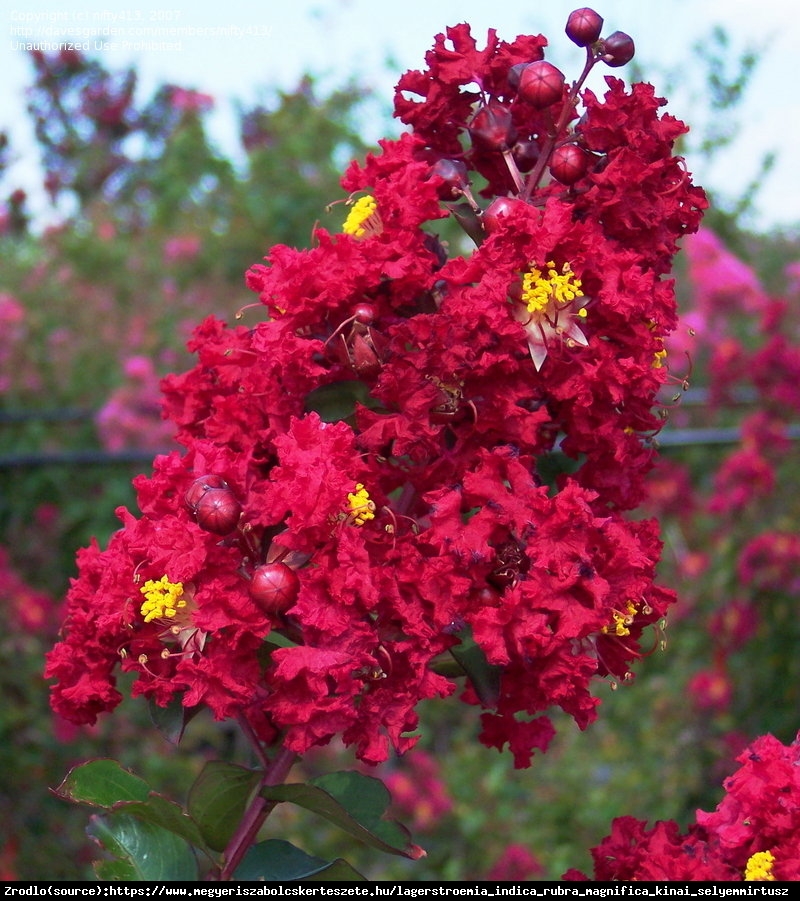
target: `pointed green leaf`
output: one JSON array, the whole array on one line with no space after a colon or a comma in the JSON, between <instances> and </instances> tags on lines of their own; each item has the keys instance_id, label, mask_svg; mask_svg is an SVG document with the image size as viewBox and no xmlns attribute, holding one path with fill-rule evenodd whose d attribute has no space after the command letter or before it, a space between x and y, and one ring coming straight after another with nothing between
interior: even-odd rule
<instances>
[{"instance_id":1,"label":"pointed green leaf","mask_svg":"<svg viewBox=\"0 0 800 901\"><path fill-rule=\"evenodd\" d=\"M367 878L356 870L345 860L338 858L328 865L325 869L313 874L303 877L301 881L341 881L345 882L358 881L367 881Z\"/></svg>"},{"instance_id":2,"label":"pointed green leaf","mask_svg":"<svg viewBox=\"0 0 800 901\"><path fill-rule=\"evenodd\" d=\"M207 763L190 790L188 798L188 811L191 818L198 826L206 844L215 851L224 850L240 821L247 804L259 781L259 773L217 760Z\"/></svg>"},{"instance_id":3,"label":"pointed green leaf","mask_svg":"<svg viewBox=\"0 0 800 901\"><path fill-rule=\"evenodd\" d=\"M409 842L409 835L406 829L396 822L382 819L391 799L389 791L380 780L355 772L339 772L326 775L306 784L292 784L264 787L261 792L263 797L270 800L291 802L316 813L332 822L357 839L386 852L416 859L424 855L424 851Z\"/></svg>"},{"instance_id":4,"label":"pointed green leaf","mask_svg":"<svg viewBox=\"0 0 800 901\"><path fill-rule=\"evenodd\" d=\"M355 413L356 404L369 405L369 389L364 383L354 380L325 385L311 391L307 396L305 402L306 412L317 412L324 422L333 422L346 419Z\"/></svg>"},{"instance_id":5,"label":"pointed green leaf","mask_svg":"<svg viewBox=\"0 0 800 901\"><path fill-rule=\"evenodd\" d=\"M96 759L74 767L55 791L58 796L70 801L89 804L110 809L118 801L143 801L147 799L150 789L147 783L127 770L123 769L117 761L109 759Z\"/></svg>"},{"instance_id":6,"label":"pointed green leaf","mask_svg":"<svg viewBox=\"0 0 800 901\"><path fill-rule=\"evenodd\" d=\"M479 247L485 239L485 234L478 213L467 203L460 204L451 204L447 206L456 220L466 233L474 242Z\"/></svg>"},{"instance_id":7,"label":"pointed green leaf","mask_svg":"<svg viewBox=\"0 0 800 901\"><path fill-rule=\"evenodd\" d=\"M463 639L461 644L450 648L450 653L462 668L472 684L482 704L488 708L495 708L499 698L502 669L489 663L483 651L470 635Z\"/></svg>"},{"instance_id":8,"label":"pointed green leaf","mask_svg":"<svg viewBox=\"0 0 800 901\"><path fill-rule=\"evenodd\" d=\"M115 860L99 860L93 862L93 868L98 879L102 881L133 881L137 879L135 868L129 861L125 860L113 859Z\"/></svg>"},{"instance_id":9,"label":"pointed green leaf","mask_svg":"<svg viewBox=\"0 0 800 901\"><path fill-rule=\"evenodd\" d=\"M196 823L184 812L181 806L156 793L151 793L146 801L127 802L116 805L115 809L133 816L140 820L160 827L181 837L198 848L204 848L205 844L204 838Z\"/></svg>"},{"instance_id":10,"label":"pointed green leaf","mask_svg":"<svg viewBox=\"0 0 800 901\"><path fill-rule=\"evenodd\" d=\"M140 881L195 881L198 877L196 861L190 846L178 836L159 827L119 811L109 814L92 816L86 832L118 861L98 862L95 872L107 874L106 878Z\"/></svg>"},{"instance_id":11,"label":"pointed green leaf","mask_svg":"<svg viewBox=\"0 0 800 901\"><path fill-rule=\"evenodd\" d=\"M151 698L148 702L148 708L151 720L162 736L172 744L179 744L187 725L201 709L199 705L189 709L183 705L179 697L170 701L168 705L164 707L157 705Z\"/></svg>"},{"instance_id":12,"label":"pointed green leaf","mask_svg":"<svg viewBox=\"0 0 800 901\"><path fill-rule=\"evenodd\" d=\"M250 848L234 874L235 879L249 881L323 880L328 881L363 881L365 878L341 859L331 862L309 855L300 849L283 840L268 840Z\"/></svg>"}]
</instances>

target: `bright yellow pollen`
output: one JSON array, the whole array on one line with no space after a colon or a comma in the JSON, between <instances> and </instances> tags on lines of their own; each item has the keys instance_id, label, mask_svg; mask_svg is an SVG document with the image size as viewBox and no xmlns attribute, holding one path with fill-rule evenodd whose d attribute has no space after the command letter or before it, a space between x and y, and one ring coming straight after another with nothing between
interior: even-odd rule
<instances>
[{"instance_id":1,"label":"bright yellow pollen","mask_svg":"<svg viewBox=\"0 0 800 901\"><path fill-rule=\"evenodd\" d=\"M165 574L159 581L149 580L139 589L146 599L142 606L140 611L146 623L156 619L170 619L175 617L180 609L185 607L187 602L182 598L184 589L182 583L171 583Z\"/></svg>"},{"instance_id":2,"label":"bright yellow pollen","mask_svg":"<svg viewBox=\"0 0 800 901\"><path fill-rule=\"evenodd\" d=\"M373 216L377 216L377 203L372 195L364 195L354 203L343 225L343 232L358 238L364 237L377 230L369 223Z\"/></svg>"},{"instance_id":3,"label":"bright yellow pollen","mask_svg":"<svg viewBox=\"0 0 800 901\"><path fill-rule=\"evenodd\" d=\"M632 621L637 611L635 604L631 601L628 601L624 613L618 611L614 611L613 616L613 626L604 626L602 632L605 634L612 632L617 636L624 637L630 634L630 630L628 627Z\"/></svg>"},{"instance_id":4,"label":"bright yellow pollen","mask_svg":"<svg viewBox=\"0 0 800 901\"><path fill-rule=\"evenodd\" d=\"M775 859L773 854L769 851L759 852L752 855L747 862L744 877L744 881L774 881L775 877L772 873L772 869Z\"/></svg>"},{"instance_id":5,"label":"bright yellow pollen","mask_svg":"<svg viewBox=\"0 0 800 901\"><path fill-rule=\"evenodd\" d=\"M374 519L375 513L375 506L363 484L358 483L355 488L354 492L348 493L347 498L351 515L355 524L361 525L370 520Z\"/></svg>"},{"instance_id":6,"label":"bright yellow pollen","mask_svg":"<svg viewBox=\"0 0 800 901\"><path fill-rule=\"evenodd\" d=\"M527 305L528 311L532 313L543 312L553 300L560 304L566 304L584 295L581 289L582 281L574 276L569 263L563 265L559 274L554 261L547 261L545 274L537 268L533 267L523 275L521 300ZM577 310L577 315L584 317L587 315L585 309Z\"/></svg>"}]
</instances>

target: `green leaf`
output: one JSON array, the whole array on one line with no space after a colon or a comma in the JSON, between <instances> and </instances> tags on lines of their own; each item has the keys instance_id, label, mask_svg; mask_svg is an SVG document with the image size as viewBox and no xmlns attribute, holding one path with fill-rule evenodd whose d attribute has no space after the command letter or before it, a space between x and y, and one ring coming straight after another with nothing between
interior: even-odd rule
<instances>
[{"instance_id":1,"label":"green leaf","mask_svg":"<svg viewBox=\"0 0 800 901\"><path fill-rule=\"evenodd\" d=\"M109 809L120 801L145 801L150 791L149 785L142 779L121 767L117 761L109 759L95 759L75 767L69 772L61 784L55 791L58 796L70 801L89 804Z\"/></svg>"},{"instance_id":2,"label":"green leaf","mask_svg":"<svg viewBox=\"0 0 800 901\"><path fill-rule=\"evenodd\" d=\"M210 761L205 766L190 790L188 798L188 813L198 827L207 845L215 851L223 851L227 845L241 819L249 800L259 781L259 773L220 761Z\"/></svg>"},{"instance_id":3,"label":"green leaf","mask_svg":"<svg viewBox=\"0 0 800 901\"><path fill-rule=\"evenodd\" d=\"M305 784L292 784L264 787L261 792L262 796L269 800L290 802L316 813L332 822L352 836L363 842L386 852L417 859L425 854L423 850L409 842L409 833L398 823L382 818L391 800L390 792L380 780L355 772L339 772L326 775Z\"/></svg>"},{"instance_id":4,"label":"green leaf","mask_svg":"<svg viewBox=\"0 0 800 901\"><path fill-rule=\"evenodd\" d=\"M467 203L460 204L449 204L448 208L451 212L456 220L466 233L474 242L478 247L482 244L485 238L485 234L478 213Z\"/></svg>"},{"instance_id":5,"label":"green leaf","mask_svg":"<svg viewBox=\"0 0 800 901\"><path fill-rule=\"evenodd\" d=\"M136 817L140 820L160 827L176 835L180 836L193 845L199 848L205 848L205 840L198 826L183 810L180 805L156 793L151 793L146 801L126 802L116 805L114 809Z\"/></svg>"},{"instance_id":6,"label":"green leaf","mask_svg":"<svg viewBox=\"0 0 800 901\"><path fill-rule=\"evenodd\" d=\"M561 476L574 474L581 466L586 457L582 456L578 459L571 458L559 450L555 450L538 455L536 463L537 474L543 483L550 489L551 493L557 490Z\"/></svg>"},{"instance_id":7,"label":"green leaf","mask_svg":"<svg viewBox=\"0 0 800 901\"><path fill-rule=\"evenodd\" d=\"M168 705L164 707L158 705L152 699L148 699L148 708L151 720L162 736L171 743L177 745L182 738L186 727L191 720L201 709L199 705L192 708L185 707L179 698L170 701Z\"/></svg>"},{"instance_id":8,"label":"green leaf","mask_svg":"<svg viewBox=\"0 0 800 901\"><path fill-rule=\"evenodd\" d=\"M364 877L341 859L330 862L311 856L288 842L281 840L267 840L251 847L234 874L235 879L249 881L263 880L268 881L307 880L343 881L364 881Z\"/></svg>"},{"instance_id":9,"label":"green leaf","mask_svg":"<svg viewBox=\"0 0 800 901\"><path fill-rule=\"evenodd\" d=\"M322 386L310 392L306 397L305 406L306 412L317 412L323 421L330 422L345 420L354 415L357 403L363 406L376 406L376 401L370 397L368 386L360 381L352 380Z\"/></svg>"},{"instance_id":10,"label":"green leaf","mask_svg":"<svg viewBox=\"0 0 800 901\"><path fill-rule=\"evenodd\" d=\"M96 862L95 870L99 877L115 880L152 881L195 881L198 877L197 865L191 847L180 837L153 824L144 822L123 812L118 811L108 814L92 816L86 832L117 860Z\"/></svg>"},{"instance_id":11,"label":"green leaf","mask_svg":"<svg viewBox=\"0 0 800 901\"><path fill-rule=\"evenodd\" d=\"M453 657L462 668L472 684L482 704L488 708L495 708L499 698L502 669L488 662L482 649L474 641L470 635L460 644L450 648L450 652Z\"/></svg>"}]
</instances>

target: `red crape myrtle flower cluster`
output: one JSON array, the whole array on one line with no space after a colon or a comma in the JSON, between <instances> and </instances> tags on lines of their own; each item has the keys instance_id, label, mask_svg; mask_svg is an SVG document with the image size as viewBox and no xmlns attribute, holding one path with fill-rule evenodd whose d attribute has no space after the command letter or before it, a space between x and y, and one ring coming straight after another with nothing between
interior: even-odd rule
<instances>
[{"instance_id":1,"label":"red crape myrtle flower cluster","mask_svg":"<svg viewBox=\"0 0 800 901\"><path fill-rule=\"evenodd\" d=\"M797 881L800 877L800 737L787 747L770 734L757 738L737 759L741 767L724 782L725 796L713 813L698 811L695 820L684 835L674 821L659 821L648 830L646 822L627 816L613 820L611 834L592 850L595 881ZM563 879L586 880L584 874L571 869Z\"/></svg>"},{"instance_id":2,"label":"red crape myrtle flower cluster","mask_svg":"<svg viewBox=\"0 0 800 901\"><path fill-rule=\"evenodd\" d=\"M121 700L113 675L117 667L136 674L133 691L160 704L206 705L218 719L237 717L262 739L301 753L338 735L366 762L376 763L415 744L419 701L460 692L463 702L483 708L481 740L490 747L511 747L517 766L528 766L534 749L546 749L554 731L545 711L560 706L584 729L596 716L593 679L632 679L631 664L658 643L657 627L675 596L653 582L660 549L657 524L625 516L639 504L661 417L653 411L658 391L670 377L663 341L677 321L670 267L680 237L697 229L706 200L672 150L685 125L666 114L652 87L608 77L604 99L582 86L594 65L620 66L633 55L633 41L619 32L603 40L599 15L582 9L566 32L586 53L585 69L573 85L544 59L545 37L524 35L507 44L492 31L481 50L464 23L437 37L424 71L407 72L397 85L396 113L410 131L349 168L341 180L350 209L340 234L317 227L311 250L277 246L246 274L268 317L250 327L209 318L193 334L196 368L164 381L165 406L185 452L156 457L152 476L135 479L141 516L120 509L121 526L104 551L95 545L81 551L62 642L48 655L54 709L77 723L91 723ZM437 237L436 226L454 219L456 238Z\"/></svg>"}]
</instances>

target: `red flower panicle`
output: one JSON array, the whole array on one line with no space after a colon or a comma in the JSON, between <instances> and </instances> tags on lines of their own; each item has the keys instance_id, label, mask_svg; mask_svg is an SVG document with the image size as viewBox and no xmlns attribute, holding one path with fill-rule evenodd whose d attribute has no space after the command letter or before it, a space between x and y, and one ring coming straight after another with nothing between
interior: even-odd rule
<instances>
[{"instance_id":1,"label":"red flower panicle","mask_svg":"<svg viewBox=\"0 0 800 901\"><path fill-rule=\"evenodd\" d=\"M348 210L340 233L317 227L312 249L277 246L246 274L266 316L249 328L208 318L193 335L197 367L164 381L164 411L185 451L155 458L153 475L136 479L140 516L120 509L121 527L103 551L96 544L79 554L79 573L70 590L63 639L48 656L53 707L72 722L90 723L120 702L115 670L135 672L134 691L161 704L207 705L217 718L245 717L261 737L300 753L339 736L368 764L415 745L419 701L453 694L483 709L481 741L512 749L517 766L527 766L535 749L545 750L554 731L545 711L560 706L584 729L597 715L592 680L630 681L635 662L658 644L658 626L675 597L653 581L661 547L656 524L625 515L641 503L660 419L654 411L658 391L669 376L663 341L677 322L670 268L680 237L697 229L705 202L672 147L686 127L667 114L651 87L608 78L605 99L581 87L594 64L615 66L633 46L600 40L601 18L585 8L569 29L587 54L583 74L572 84L543 59L546 39L535 35L503 43L492 30L482 50L463 23L436 37L425 71L405 73L396 90L396 114L412 131L349 167L342 180ZM477 246L436 238L428 224L449 217ZM467 680L452 681L453 665L452 654ZM476 200L471 183L486 184Z\"/></svg>"},{"instance_id":2,"label":"red flower panicle","mask_svg":"<svg viewBox=\"0 0 800 901\"><path fill-rule=\"evenodd\" d=\"M796 881L800 876L800 736L788 747L770 734L757 739L737 757L740 769L724 781L725 795L713 813L697 811L695 822L683 834L673 821L661 821L648 828L647 823L631 817L621 817L613 821L611 834L592 850L595 881ZM564 875L564 879L587 879L584 874L573 870Z\"/></svg>"}]
</instances>

